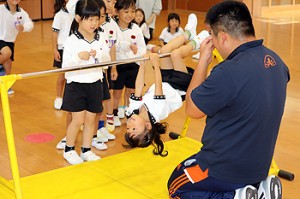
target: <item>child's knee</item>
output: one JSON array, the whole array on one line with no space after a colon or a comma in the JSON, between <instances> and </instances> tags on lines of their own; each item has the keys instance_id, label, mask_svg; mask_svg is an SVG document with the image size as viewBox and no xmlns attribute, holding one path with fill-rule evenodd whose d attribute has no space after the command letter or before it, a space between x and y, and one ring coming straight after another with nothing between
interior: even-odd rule
<instances>
[{"instance_id":1,"label":"child's knee","mask_svg":"<svg viewBox=\"0 0 300 199\"><path fill-rule=\"evenodd\" d=\"M182 58L181 54L180 49L176 49L171 52L171 56L172 60L175 59Z\"/></svg>"},{"instance_id":2,"label":"child's knee","mask_svg":"<svg viewBox=\"0 0 300 199\"><path fill-rule=\"evenodd\" d=\"M0 52L3 57L5 57L5 60L9 60L12 54L12 52L8 46L6 46L2 48Z\"/></svg>"}]
</instances>

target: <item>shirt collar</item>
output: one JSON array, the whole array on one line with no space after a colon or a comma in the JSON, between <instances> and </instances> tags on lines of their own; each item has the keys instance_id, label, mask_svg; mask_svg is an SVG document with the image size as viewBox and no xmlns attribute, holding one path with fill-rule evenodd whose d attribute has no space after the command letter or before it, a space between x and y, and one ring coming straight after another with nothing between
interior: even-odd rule
<instances>
[{"instance_id":1,"label":"shirt collar","mask_svg":"<svg viewBox=\"0 0 300 199\"><path fill-rule=\"evenodd\" d=\"M81 33L77 30L76 30L72 33L79 39L84 39L85 41L85 39ZM101 36L97 33L99 32L94 32L96 33L94 37L95 38L93 39L98 41L100 37Z\"/></svg>"},{"instance_id":2,"label":"shirt collar","mask_svg":"<svg viewBox=\"0 0 300 199\"><path fill-rule=\"evenodd\" d=\"M120 30L124 31L128 29L132 29L133 25L133 22L131 22L127 25L129 26L125 29L123 29L119 27L120 29ZM118 24L119 18L116 17L115 19L117 24Z\"/></svg>"},{"instance_id":3,"label":"shirt collar","mask_svg":"<svg viewBox=\"0 0 300 199\"><path fill-rule=\"evenodd\" d=\"M257 47L257 46L261 46L263 42L262 38L261 40L256 40L245 43L241 45L232 52L227 58L227 60L229 60L236 56L237 54L250 48Z\"/></svg>"},{"instance_id":4,"label":"shirt collar","mask_svg":"<svg viewBox=\"0 0 300 199\"><path fill-rule=\"evenodd\" d=\"M149 112L147 105L145 103L142 105L146 108L149 119L152 127L153 127L156 122L156 120L153 115ZM127 118L129 118L134 114L139 115L140 110L138 109L134 109L132 112Z\"/></svg>"},{"instance_id":5,"label":"shirt collar","mask_svg":"<svg viewBox=\"0 0 300 199\"><path fill-rule=\"evenodd\" d=\"M60 8L63 9L61 10L67 13L69 13L67 9L64 7Z\"/></svg>"},{"instance_id":6,"label":"shirt collar","mask_svg":"<svg viewBox=\"0 0 300 199\"><path fill-rule=\"evenodd\" d=\"M19 5L17 3L16 8L16 12L21 12L21 9ZM8 3L5 3L5 7L10 11L10 9Z\"/></svg>"}]
</instances>

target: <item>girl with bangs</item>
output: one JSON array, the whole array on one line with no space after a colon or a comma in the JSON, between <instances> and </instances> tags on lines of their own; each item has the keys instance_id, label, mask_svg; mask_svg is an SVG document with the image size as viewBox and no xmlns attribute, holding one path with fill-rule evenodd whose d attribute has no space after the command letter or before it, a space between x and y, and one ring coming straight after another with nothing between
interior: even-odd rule
<instances>
[{"instance_id":1,"label":"girl with bangs","mask_svg":"<svg viewBox=\"0 0 300 199\"><path fill-rule=\"evenodd\" d=\"M62 109L72 113L72 122L67 126L66 144L63 156L70 164L78 164L84 161L93 161L98 160L101 158L91 151L91 144L94 132L96 114L102 112L103 108L102 104L103 92L98 92L103 90L103 85L102 81L103 77L103 72L101 68L94 68L90 69L68 72L65 73L66 83L63 101ZM105 7L100 7L95 0L80 0L76 3L75 18L71 26L71 34L65 42L64 47L62 68L83 65L93 64L102 61L108 61L109 48L106 42L106 38L100 35L98 31L99 24L103 23L106 17L105 12ZM84 125L81 152L80 157L75 150L75 144L79 128L83 123Z\"/></svg>"}]
</instances>

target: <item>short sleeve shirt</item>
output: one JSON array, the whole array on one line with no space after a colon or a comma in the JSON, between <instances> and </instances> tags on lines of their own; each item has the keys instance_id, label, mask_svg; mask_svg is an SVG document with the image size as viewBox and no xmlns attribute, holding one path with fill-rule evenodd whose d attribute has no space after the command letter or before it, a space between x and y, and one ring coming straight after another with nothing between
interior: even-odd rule
<instances>
[{"instance_id":1,"label":"short sleeve shirt","mask_svg":"<svg viewBox=\"0 0 300 199\"><path fill-rule=\"evenodd\" d=\"M256 40L242 45L232 52L229 57L214 68L206 80L199 86L192 91L191 96L193 101L198 108L207 115L205 128L202 139L203 147L196 157L199 164L204 169L209 168L209 175L219 179L235 183L256 183L262 181L268 174L272 158L285 103L287 82L289 81L289 72L287 67L277 54L262 45L263 40Z\"/></svg>"}]
</instances>

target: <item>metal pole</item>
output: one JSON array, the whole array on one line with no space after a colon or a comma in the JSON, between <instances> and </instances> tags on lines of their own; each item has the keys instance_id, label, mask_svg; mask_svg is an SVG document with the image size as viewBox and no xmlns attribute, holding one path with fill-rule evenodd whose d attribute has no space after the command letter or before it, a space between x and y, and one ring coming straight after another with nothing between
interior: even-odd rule
<instances>
[{"instance_id":1,"label":"metal pole","mask_svg":"<svg viewBox=\"0 0 300 199\"><path fill-rule=\"evenodd\" d=\"M46 76L46 75L62 73L67 72L80 70L84 69L88 69L102 67L100 68L113 65L117 65L135 62L150 60L149 59L148 57L139 57L137 58L133 58L115 61L104 62L95 64L93 64L78 66L64 68L58 69L48 70L36 72L26 73L22 74L18 74L18 79L25 79L42 76ZM159 57L162 58L170 56L171 53L163 53L165 54L160 54Z\"/></svg>"}]
</instances>

